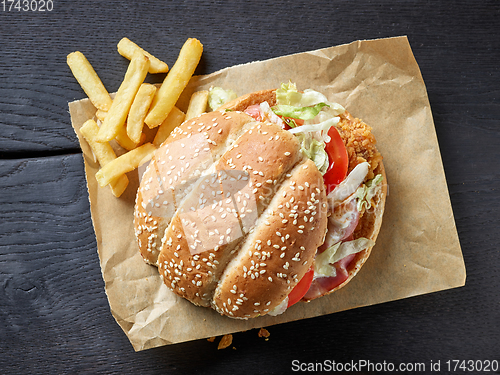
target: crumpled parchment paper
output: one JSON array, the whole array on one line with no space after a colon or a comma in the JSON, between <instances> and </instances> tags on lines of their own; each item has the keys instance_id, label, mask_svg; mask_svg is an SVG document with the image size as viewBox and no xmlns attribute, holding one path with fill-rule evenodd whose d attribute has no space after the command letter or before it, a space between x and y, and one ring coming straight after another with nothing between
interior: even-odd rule
<instances>
[{"instance_id":1,"label":"crumpled parchment paper","mask_svg":"<svg viewBox=\"0 0 500 375\"><path fill-rule=\"evenodd\" d=\"M332 101L342 104L350 112L371 126L383 156L389 184L389 191L383 225L375 247L369 259L357 276L344 288L330 295L311 302L296 304L278 317L266 316L245 321L222 317L210 309L197 307L170 292L160 279L156 268L143 262L134 239L133 220L134 201L138 182L137 173L129 173L130 184L121 198L115 198L108 187L100 189L94 177L99 168L89 147L78 130L87 119L94 117L96 110L87 99L69 103L71 120L83 151L91 211L106 294L114 317L128 337L135 350L140 350L307 318L461 286L465 283L465 268L451 206L431 111L424 82L406 36L383 39L368 40L231 67L205 76L194 77L176 105L186 111L189 96L194 91L215 86L232 89L239 95L259 90L279 87L280 83L291 81L300 89L312 88L323 93Z\"/></svg>"}]
</instances>

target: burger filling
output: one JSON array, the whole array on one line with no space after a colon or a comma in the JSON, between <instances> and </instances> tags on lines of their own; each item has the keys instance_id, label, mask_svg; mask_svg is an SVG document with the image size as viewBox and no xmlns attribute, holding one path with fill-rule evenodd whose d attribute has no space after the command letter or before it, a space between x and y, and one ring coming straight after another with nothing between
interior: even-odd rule
<instances>
[{"instance_id":1,"label":"burger filling","mask_svg":"<svg viewBox=\"0 0 500 375\"><path fill-rule=\"evenodd\" d=\"M284 312L286 308L301 300L310 300L323 295L337 287L347 280L349 264L354 260L356 254L375 245L374 241L363 237L355 238L355 230L364 212L372 207L374 198L381 187L382 178L380 174L375 176L373 171L382 158L374 146L375 140L368 127L353 122L344 116L345 109L339 104L330 102L323 94L309 89L299 92L294 83L283 84L276 92L276 105L272 106L265 102L249 106L244 112L259 121L268 121L277 124L297 137L301 146L301 152L313 161L322 174L328 196L329 208L328 230L324 244L318 249L314 265L306 274L287 297L271 314L276 315ZM208 99L214 103L213 109L221 105L227 98L235 96L219 88L212 88Z\"/></svg>"}]
</instances>

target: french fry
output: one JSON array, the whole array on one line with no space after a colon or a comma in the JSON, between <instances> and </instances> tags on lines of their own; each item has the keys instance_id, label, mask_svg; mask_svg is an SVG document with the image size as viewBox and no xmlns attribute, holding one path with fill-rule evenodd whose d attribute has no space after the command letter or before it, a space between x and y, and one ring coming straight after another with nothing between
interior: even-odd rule
<instances>
[{"instance_id":1,"label":"french fry","mask_svg":"<svg viewBox=\"0 0 500 375\"><path fill-rule=\"evenodd\" d=\"M127 136L135 143L139 143L145 118L156 92L156 88L154 85L147 83L143 83L140 87L135 97L130 109L127 121Z\"/></svg>"},{"instance_id":2,"label":"french fry","mask_svg":"<svg viewBox=\"0 0 500 375\"><path fill-rule=\"evenodd\" d=\"M70 53L67 57L67 63L76 79L86 94L93 105L100 110L106 111L109 110L112 104L112 100L104 85L92 66L84 55L80 51Z\"/></svg>"},{"instance_id":3,"label":"french fry","mask_svg":"<svg viewBox=\"0 0 500 375\"><path fill-rule=\"evenodd\" d=\"M158 128L157 132L154 138L153 143L158 148L168 137L172 130L184 122L185 114L180 110L174 106L165 120Z\"/></svg>"},{"instance_id":4,"label":"french fry","mask_svg":"<svg viewBox=\"0 0 500 375\"><path fill-rule=\"evenodd\" d=\"M145 141L146 135L142 133L139 143L135 143L129 138L127 134L126 127L121 127L118 133L115 138L115 139L121 147L127 150L131 150L135 148L141 144ZM97 110L95 115L100 124L97 125L102 125L107 112L99 110ZM105 141L100 143L106 143Z\"/></svg>"},{"instance_id":5,"label":"french fry","mask_svg":"<svg viewBox=\"0 0 500 375\"><path fill-rule=\"evenodd\" d=\"M182 47L177 60L163 82L154 99L149 112L144 122L151 128L158 126L164 121L174 106L182 92L187 85L195 70L200 60L203 49L203 47L199 40L193 38L189 38Z\"/></svg>"},{"instance_id":6,"label":"french fry","mask_svg":"<svg viewBox=\"0 0 500 375\"><path fill-rule=\"evenodd\" d=\"M98 109L96 112L96 118L102 122L106 116L107 115L107 111L105 111Z\"/></svg>"},{"instance_id":7,"label":"french fry","mask_svg":"<svg viewBox=\"0 0 500 375\"><path fill-rule=\"evenodd\" d=\"M107 143L96 142L95 139L98 133L99 128L95 121L91 120L87 120L80 129L80 131L90 146L100 165L102 167L116 159L116 156L111 146ZM127 175L122 175L111 181L110 184L111 190L114 196L119 197L125 190L129 182Z\"/></svg>"},{"instance_id":8,"label":"french fry","mask_svg":"<svg viewBox=\"0 0 500 375\"><path fill-rule=\"evenodd\" d=\"M116 137L121 127L124 127L126 119L133 101L137 93L147 74L149 66L149 60L145 55L140 52L136 52L130 63L125 75L124 79L118 90L110 108L99 130L97 141L102 142L110 141Z\"/></svg>"},{"instance_id":9,"label":"french fry","mask_svg":"<svg viewBox=\"0 0 500 375\"><path fill-rule=\"evenodd\" d=\"M144 143L146 137L145 133L141 134L140 139L138 143L135 143L128 137L126 127L121 127L115 139L121 147L127 150L131 150ZM102 122L107 114L107 111L97 110L95 115L98 120Z\"/></svg>"},{"instance_id":10,"label":"french fry","mask_svg":"<svg viewBox=\"0 0 500 375\"><path fill-rule=\"evenodd\" d=\"M101 168L95 175L98 182L101 187L105 186L122 175L137 168L143 163L150 159L157 148L151 143L147 143L118 157Z\"/></svg>"},{"instance_id":11,"label":"french fry","mask_svg":"<svg viewBox=\"0 0 500 375\"><path fill-rule=\"evenodd\" d=\"M128 136L127 134L126 127L121 127L115 139L121 147L129 151L134 149L140 145L145 141L146 136L143 132L141 135L140 140L138 143L133 142Z\"/></svg>"},{"instance_id":12,"label":"french fry","mask_svg":"<svg viewBox=\"0 0 500 375\"><path fill-rule=\"evenodd\" d=\"M208 100L208 96L209 92L205 90L199 91L192 94L185 117L185 121L195 117L205 112L207 106Z\"/></svg>"},{"instance_id":13,"label":"french fry","mask_svg":"<svg viewBox=\"0 0 500 375\"><path fill-rule=\"evenodd\" d=\"M128 59L131 60L134 53L139 50L150 59L149 73L155 74L156 73L167 73L169 69L168 65L164 62L155 57L149 53L127 38L122 38L118 43L117 47L119 54Z\"/></svg>"}]
</instances>

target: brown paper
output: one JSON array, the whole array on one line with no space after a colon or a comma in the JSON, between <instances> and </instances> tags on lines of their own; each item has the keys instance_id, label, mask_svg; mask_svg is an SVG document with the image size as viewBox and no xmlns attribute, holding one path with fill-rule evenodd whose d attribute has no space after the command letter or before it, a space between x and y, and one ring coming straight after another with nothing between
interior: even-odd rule
<instances>
[{"instance_id":1,"label":"brown paper","mask_svg":"<svg viewBox=\"0 0 500 375\"><path fill-rule=\"evenodd\" d=\"M138 182L137 173L129 173L130 184L122 197L115 198L108 187L100 189L94 177L98 167L88 146L78 131L84 121L94 116L96 110L87 99L69 103L72 123L79 138L84 156L91 211L103 276L112 314L127 335L136 351L158 346L241 331L409 297L465 285L465 268L454 220L429 103L424 83L406 36L386 39L359 41L344 45L231 67L206 76L194 77L179 100L178 106L186 111L188 96L196 89L206 89L213 85L233 90L240 95L254 91L278 87L281 82L294 81L299 89L312 88L325 94L330 100L344 105L347 110L370 125L378 141L378 147L383 156L389 183L389 192L383 225L372 255L357 276L344 289L309 303L298 303L278 317L266 316L245 321L224 317L207 308L197 307L170 292L160 279L156 268L145 264L139 254L134 236L133 223L134 200Z\"/></svg>"}]
</instances>

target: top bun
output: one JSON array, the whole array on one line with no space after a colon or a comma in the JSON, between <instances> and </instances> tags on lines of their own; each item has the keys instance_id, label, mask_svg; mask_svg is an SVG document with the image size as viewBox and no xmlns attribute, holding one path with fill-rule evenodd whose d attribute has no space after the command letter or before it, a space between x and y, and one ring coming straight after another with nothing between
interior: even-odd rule
<instances>
[{"instance_id":1,"label":"top bun","mask_svg":"<svg viewBox=\"0 0 500 375\"><path fill-rule=\"evenodd\" d=\"M294 136L277 125L266 122L257 122L251 117L241 112L220 110L202 115L180 125L156 152L144 174L137 194L134 221L135 230L141 254L147 262L157 266L165 284L177 294L197 305L211 307L223 315L245 319L269 313L283 301L312 265L317 248L324 242L327 226L327 200L322 176L312 161L302 155L299 143Z\"/></svg>"}]
</instances>

